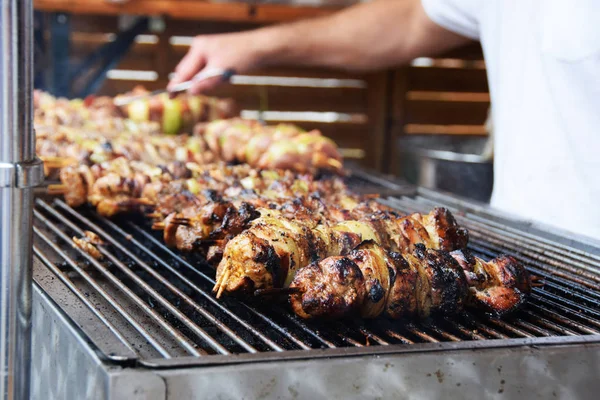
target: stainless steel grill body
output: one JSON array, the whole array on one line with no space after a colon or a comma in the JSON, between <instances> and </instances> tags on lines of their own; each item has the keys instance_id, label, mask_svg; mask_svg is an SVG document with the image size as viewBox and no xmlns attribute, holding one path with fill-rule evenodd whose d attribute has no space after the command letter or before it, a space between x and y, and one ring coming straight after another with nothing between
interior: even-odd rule
<instances>
[{"instance_id":1,"label":"stainless steel grill body","mask_svg":"<svg viewBox=\"0 0 600 400\"><path fill-rule=\"evenodd\" d=\"M380 178L357 174L352 184L378 185L378 191L387 191L385 202L405 212L429 210L434 205L447 205L471 234L471 251L488 259L502 252L518 257L534 274L544 278L544 287L536 288L527 307L512 317L500 321L472 311L455 316L426 321L346 321L331 323L306 322L293 315L285 305L244 303L231 298L216 302L211 293L214 271L199 258L167 249L141 218L103 219L91 210L74 210L59 200L37 200L35 209L34 244L34 277L39 289L35 301L61 317L43 324L67 325L61 329L74 338L103 373L95 374L104 390L99 398L109 398L132 388L147 395L146 385L155 389L153 396L222 398L298 397L397 398L405 396L477 398L492 394L515 397L535 388L541 397L568 396L584 398L599 389L600 357L600 247L553 233L540 234L533 226L528 231L481 206L420 189L407 196L398 195L406 189ZM81 235L85 229L99 234L107 245L101 248L105 258L99 262L72 246L71 237ZM74 391L83 378L74 373L61 375L67 381L74 379ZM47 340L46 331L34 334L38 348ZM121 389L122 376L135 373L129 384ZM65 358L59 353L48 357ZM43 381L44 371L37 371Z\"/></svg>"}]
</instances>

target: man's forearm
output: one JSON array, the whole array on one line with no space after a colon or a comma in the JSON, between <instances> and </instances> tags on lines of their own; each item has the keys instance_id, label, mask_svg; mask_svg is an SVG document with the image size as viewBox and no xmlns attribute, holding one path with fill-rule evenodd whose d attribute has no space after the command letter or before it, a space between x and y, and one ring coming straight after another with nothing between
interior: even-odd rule
<instances>
[{"instance_id":1,"label":"man's forearm","mask_svg":"<svg viewBox=\"0 0 600 400\"><path fill-rule=\"evenodd\" d=\"M252 31L214 35L200 35L195 38L189 51L178 65L170 86L188 80L204 68L232 68L241 73L262 67L290 65L303 66L322 66L357 71L365 71L386 68L407 62L418 56L434 54L467 42L467 39L444 29L432 22L424 11L420 0L381 0L349 8L327 17L268 27ZM216 86L220 80L216 79L210 81L198 82L190 89L194 94Z\"/></svg>"},{"instance_id":2,"label":"man's forearm","mask_svg":"<svg viewBox=\"0 0 600 400\"><path fill-rule=\"evenodd\" d=\"M264 28L250 33L258 54L257 64L263 66L289 64L326 66L351 70L370 70L384 68L408 62L415 57L450 49L468 41L464 38L443 29L432 22L425 13L419 0L382 0L355 6L330 16L283 25Z\"/></svg>"}]
</instances>

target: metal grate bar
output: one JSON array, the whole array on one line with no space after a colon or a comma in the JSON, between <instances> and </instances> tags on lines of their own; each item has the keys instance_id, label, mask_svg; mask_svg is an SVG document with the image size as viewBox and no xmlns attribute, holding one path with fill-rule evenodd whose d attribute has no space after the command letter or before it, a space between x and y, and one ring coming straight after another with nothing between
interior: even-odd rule
<instances>
[{"instance_id":1,"label":"metal grate bar","mask_svg":"<svg viewBox=\"0 0 600 400\"><path fill-rule=\"evenodd\" d=\"M553 281L583 293L589 292L590 289L596 289L598 285L583 278L567 273L550 268L539 262L528 257L524 257L520 253L508 250L504 248L492 245L481 240L471 239L469 247L482 254L492 257L500 253L508 254L527 264L528 268L531 272L547 281Z\"/></svg>"},{"instance_id":2,"label":"metal grate bar","mask_svg":"<svg viewBox=\"0 0 600 400\"><path fill-rule=\"evenodd\" d=\"M496 326L504 331L507 331L511 333L516 336L522 337L526 337L528 338L533 337L535 336L518 328L504 321L496 319L491 319L490 318L489 323Z\"/></svg>"},{"instance_id":3,"label":"metal grate bar","mask_svg":"<svg viewBox=\"0 0 600 400\"><path fill-rule=\"evenodd\" d=\"M543 336L547 337L555 335L552 332L539 327L527 321L520 319L516 319L518 320L513 321L513 323L530 332L532 332L537 336Z\"/></svg>"},{"instance_id":4,"label":"metal grate bar","mask_svg":"<svg viewBox=\"0 0 600 400\"><path fill-rule=\"evenodd\" d=\"M444 318L444 319L448 324L452 326L452 328L459 332L468 338L475 340L483 340L487 339L484 336L473 330L468 328L456 321L452 321L451 322L449 318Z\"/></svg>"},{"instance_id":5,"label":"metal grate bar","mask_svg":"<svg viewBox=\"0 0 600 400\"><path fill-rule=\"evenodd\" d=\"M163 251L167 253L183 266L200 278L207 282L212 286L215 284L215 280L206 275L192 266L189 262L168 248L161 242L140 227L128 221L129 226L130 226ZM273 321L273 320L246 303L241 304L249 311L265 321L272 327L291 340L301 348L306 349L310 349L311 347L299 339L288 330ZM297 324L299 328L304 330L325 345L332 348L336 346L335 345L303 325L294 320L293 322ZM283 310L278 313L283 315Z\"/></svg>"},{"instance_id":6,"label":"metal grate bar","mask_svg":"<svg viewBox=\"0 0 600 400\"><path fill-rule=\"evenodd\" d=\"M149 315L150 315L166 329L172 331L172 335L177 338L179 342L191 355L199 356L207 353L202 350L198 350L197 346L193 343L177 329L172 326L145 302L138 296L128 289L126 285L112 274L101 264L87 253L80 251L82 255L109 279L112 283L118 287ZM197 326L174 307L163 297L129 270L126 266L111 253L99 245L100 252L143 289L153 298L175 315L185 324L206 341L213 349L222 354L229 354L229 351L221 345L203 330ZM70 228L80 236L84 236L84 231L73 224L41 200L37 200L38 204L43 207L54 216ZM55 232L60 235L62 239L69 243L71 239L59 230ZM105 232L100 232L105 240L108 236Z\"/></svg>"},{"instance_id":7,"label":"metal grate bar","mask_svg":"<svg viewBox=\"0 0 600 400\"><path fill-rule=\"evenodd\" d=\"M461 341L462 340L458 337L449 332L443 330L435 326L428 327L435 332L438 335L447 340L459 342L457 341Z\"/></svg>"},{"instance_id":8,"label":"metal grate bar","mask_svg":"<svg viewBox=\"0 0 600 400\"><path fill-rule=\"evenodd\" d=\"M215 284L214 280L194 267L187 261L167 247L161 242L140 227L130 222L128 224L141 234L147 239L167 253L190 271L211 285L211 287ZM242 306L269 324L269 325L294 342L301 348L308 349L312 348L294 335L287 329L281 326L268 317L263 313L246 303L242 303ZM323 345L332 348L336 347L333 343L305 325L287 312L278 307L274 307L272 310L274 314L280 315L317 340Z\"/></svg>"},{"instance_id":9,"label":"metal grate bar","mask_svg":"<svg viewBox=\"0 0 600 400\"><path fill-rule=\"evenodd\" d=\"M439 340L426 333L421 329L417 328L414 324L410 323L411 324L408 324L404 327L407 331L420 338L426 341L434 343L439 343Z\"/></svg>"},{"instance_id":10,"label":"metal grate bar","mask_svg":"<svg viewBox=\"0 0 600 400\"><path fill-rule=\"evenodd\" d=\"M537 325L540 325L554 331L558 332L563 335L570 335L575 336L579 335L579 334L567 328L562 327L543 317L541 317L528 310L525 310L524 313L530 315Z\"/></svg>"},{"instance_id":11,"label":"metal grate bar","mask_svg":"<svg viewBox=\"0 0 600 400\"><path fill-rule=\"evenodd\" d=\"M383 345L389 345L390 343L386 341L382 338L376 334L367 329L363 328L359 328L359 330L367 339L371 339L375 340L378 344Z\"/></svg>"},{"instance_id":12,"label":"metal grate bar","mask_svg":"<svg viewBox=\"0 0 600 400\"><path fill-rule=\"evenodd\" d=\"M72 259L49 239L46 235L42 234L35 226L33 231L39 236L70 265L69 266L73 269L107 301L114 305L115 310L123 317L128 320L133 327L165 358L171 358L171 354L145 329L133 318L133 316L122 307L97 284L93 278L79 267L76 262ZM35 210L34 212L35 217L45 223L52 231L61 233L58 228ZM174 330L161 317L156 314L150 316L165 328L168 333L175 334ZM69 238L63 235L58 235L64 240L69 240ZM88 254L81 254L85 257Z\"/></svg>"},{"instance_id":13,"label":"metal grate bar","mask_svg":"<svg viewBox=\"0 0 600 400\"><path fill-rule=\"evenodd\" d=\"M400 341L401 343L406 344L414 344L415 342L409 339L402 335L397 332L391 330L387 330L386 333L387 335L396 339Z\"/></svg>"},{"instance_id":14,"label":"metal grate bar","mask_svg":"<svg viewBox=\"0 0 600 400\"><path fill-rule=\"evenodd\" d=\"M129 345L127 340L113 324L102 314L67 276L67 275L54 265L42 252L35 244L33 248L35 256L39 258L44 264L48 268L52 271L55 276L72 291L85 306L99 319L103 322L118 339L121 342L133 353L136 351ZM51 243L47 241L47 237L34 226L34 233L38 236L45 240L47 244ZM92 281L95 286L108 296L96 283ZM161 350L166 350L160 346ZM147 336L152 339L150 335Z\"/></svg>"},{"instance_id":15,"label":"metal grate bar","mask_svg":"<svg viewBox=\"0 0 600 400\"><path fill-rule=\"evenodd\" d=\"M561 324L573 327L580 330L584 333L591 334L598 334L598 331L590 328L575 321L566 319L561 317L551 310L538 304L534 304L530 307L538 309L541 314L546 316L556 321ZM537 313L534 313L532 310L528 310L529 313L537 316Z\"/></svg>"},{"instance_id":16,"label":"metal grate bar","mask_svg":"<svg viewBox=\"0 0 600 400\"><path fill-rule=\"evenodd\" d=\"M166 287L182 299L190 306L197 311L226 334L248 351L252 353L257 352L257 350L241 338L207 311L201 307L183 292L173 285L169 283L167 279L156 272L144 262L134 255L127 249L118 242L99 227L87 219L80 217L70 207L63 203L58 204L77 218L83 221L96 231L100 233L117 248L126 254L154 278L163 280ZM105 221L114 230L125 237L129 235L119 228L113 223L109 221ZM284 350L264 336L265 341L276 351ZM169 265L165 263L157 257L153 257L167 270L175 271ZM138 245L143 251L147 250L142 246L134 238L130 238L131 243ZM206 293L201 293L212 300ZM182 280L186 279L181 276Z\"/></svg>"},{"instance_id":17,"label":"metal grate bar","mask_svg":"<svg viewBox=\"0 0 600 400\"><path fill-rule=\"evenodd\" d=\"M600 320L597 318L600 316L600 312L590 308L584 305L578 304L567 299L561 298L557 296L553 296L539 289L533 291L532 297L539 302L545 304L553 309L557 309L566 314L568 314L573 318L582 320L586 323L600 328Z\"/></svg>"},{"instance_id":18,"label":"metal grate bar","mask_svg":"<svg viewBox=\"0 0 600 400\"><path fill-rule=\"evenodd\" d=\"M519 248L519 254L530 257L531 261L536 263L536 265L543 265L542 262L565 271L568 275L569 279L586 282L580 278L584 278L597 284L600 283L600 278L594 270L595 268L588 265L577 262L570 264L562 258L554 259L536 252L527 250L516 245L507 246L506 242L512 240L509 236L503 239L492 233L487 231L480 231L468 222L464 225L472 232L473 239L479 239L479 243L485 243L491 247L495 245L505 250L516 247ZM457 216L457 220L464 224L465 220Z\"/></svg>"}]
</instances>

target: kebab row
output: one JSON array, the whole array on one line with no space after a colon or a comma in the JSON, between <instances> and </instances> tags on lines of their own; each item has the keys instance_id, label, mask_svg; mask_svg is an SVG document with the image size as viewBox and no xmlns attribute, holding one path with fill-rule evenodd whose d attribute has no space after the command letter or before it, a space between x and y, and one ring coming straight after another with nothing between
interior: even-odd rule
<instances>
[{"instance_id":1,"label":"kebab row","mask_svg":"<svg viewBox=\"0 0 600 400\"><path fill-rule=\"evenodd\" d=\"M293 310L303 318L339 317L356 314L366 318L384 314L391 317L425 317L432 313L453 313L468 305L501 315L516 309L524 302L532 284L523 267L512 258L502 257L487 262L461 251L467 244L467 232L458 226L448 210L439 207L426 215L417 214L402 216L368 199L359 199L348 194L343 184L330 181L315 181L280 171L257 171L246 166L217 166L172 165L162 169L120 159L90 167L82 166L75 172L81 180L72 185L73 167L66 168L60 173L73 194L82 193L79 197L65 196L72 205L118 198L120 203L152 208L155 228L162 229L166 244L184 251L202 251L212 263L218 262L216 296L254 293L257 289L288 288Z\"/></svg>"},{"instance_id":2,"label":"kebab row","mask_svg":"<svg viewBox=\"0 0 600 400\"><path fill-rule=\"evenodd\" d=\"M281 170L255 170L246 165L229 166L220 164L203 165L175 163L159 168L139 162L130 162L123 158L114 160L89 167L85 165L64 167L60 173L62 184L49 186L50 193L63 195L68 205L77 206L87 203L95 207L99 214L110 217L123 212L152 212L148 214L154 221L153 228L164 231L165 243L183 250L203 250L214 259L221 254L227 239L245 229L250 221L261 216L257 209L277 210L287 217L303 216L315 220L341 220L349 218L363 209L383 209L384 207L371 200L363 200L348 193L341 179L314 180L310 175L300 175ZM334 207L327 207L327 204L340 204Z\"/></svg>"},{"instance_id":3,"label":"kebab row","mask_svg":"<svg viewBox=\"0 0 600 400\"><path fill-rule=\"evenodd\" d=\"M416 214L402 217L388 211L377 211L368 217L353 221L346 221L329 226L296 220L287 220L278 215L267 215L253 221L251 228L229 241L217 269L217 281L214 289L218 298L224 294L246 293L255 291L273 293L272 288L287 288L281 293L288 293L292 309L302 318L335 318L357 315L364 318L372 318L383 315L393 318L415 317L424 318L434 313L447 315L460 311L465 305L498 315L504 315L518 309L525 301L533 284L525 268L512 257L501 256L487 262L465 251L467 232L458 226L448 210L437 208L427 215Z\"/></svg>"},{"instance_id":4,"label":"kebab row","mask_svg":"<svg viewBox=\"0 0 600 400\"><path fill-rule=\"evenodd\" d=\"M221 119L232 118L238 114L234 102L230 99L221 99L199 95L182 94L172 99L167 95L155 96L136 100L125 106L117 106L113 98L105 96L89 96L84 99L69 100L64 98L57 98L47 93L40 91L34 91L34 100L35 116L38 121L42 120L46 126L55 125L76 127L85 125L91 121L99 121L115 119L129 119L140 124L146 124L151 123L166 134L175 134L185 132L191 132L196 124ZM148 92L143 87L139 86L127 93L116 97L118 98L137 96Z\"/></svg>"},{"instance_id":5,"label":"kebab row","mask_svg":"<svg viewBox=\"0 0 600 400\"><path fill-rule=\"evenodd\" d=\"M70 164L87 164L98 163L118 157L125 157L132 161L140 161L157 165L175 161L205 164L214 162L245 163L255 168L268 169L284 169L313 174L324 172L339 174L343 172L340 154L335 143L316 130L307 132L296 126L285 124L266 126L258 122L239 118L221 119L196 124L193 135L164 135L161 125L147 118L140 118L136 113L127 114L130 118L125 118L115 111L110 98L101 98L91 101L56 99L45 93L38 93L34 119L37 140L36 149L39 156L45 161L49 176L52 168L57 169ZM127 107L137 106L137 100ZM138 101L159 101L155 99Z\"/></svg>"}]
</instances>

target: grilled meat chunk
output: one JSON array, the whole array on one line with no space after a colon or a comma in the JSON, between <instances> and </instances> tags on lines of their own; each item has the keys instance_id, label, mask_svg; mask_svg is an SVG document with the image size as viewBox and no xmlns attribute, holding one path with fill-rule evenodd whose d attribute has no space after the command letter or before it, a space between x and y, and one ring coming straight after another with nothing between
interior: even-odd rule
<instances>
[{"instance_id":1,"label":"grilled meat chunk","mask_svg":"<svg viewBox=\"0 0 600 400\"><path fill-rule=\"evenodd\" d=\"M390 253L374 242L364 242L345 257L330 257L300 270L289 287L299 289L289 297L293 309L300 317L307 318L358 315L364 318L374 318L381 315L386 315L392 318L413 317L425 318L434 313L450 314L460 310L464 305L468 290L466 278L457 262L444 251L427 249L421 244L416 244L414 252L403 255ZM360 273L346 274L327 267L331 265L349 265L358 267ZM311 282L335 282L328 285L315 285Z\"/></svg>"},{"instance_id":2,"label":"grilled meat chunk","mask_svg":"<svg viewBox=\"0 0 600 400\"><path fill-rule=\"evenodd\" d=\"M485 311L501 316L512 312L520 307L526 300L531 290L531 279L529 273L514 257L502 255L490 261L486 261L474 256L467 250L458 250L451 253L452 256L464 270L470 287L470 302Z\"/></svg>"}]
</instances>

